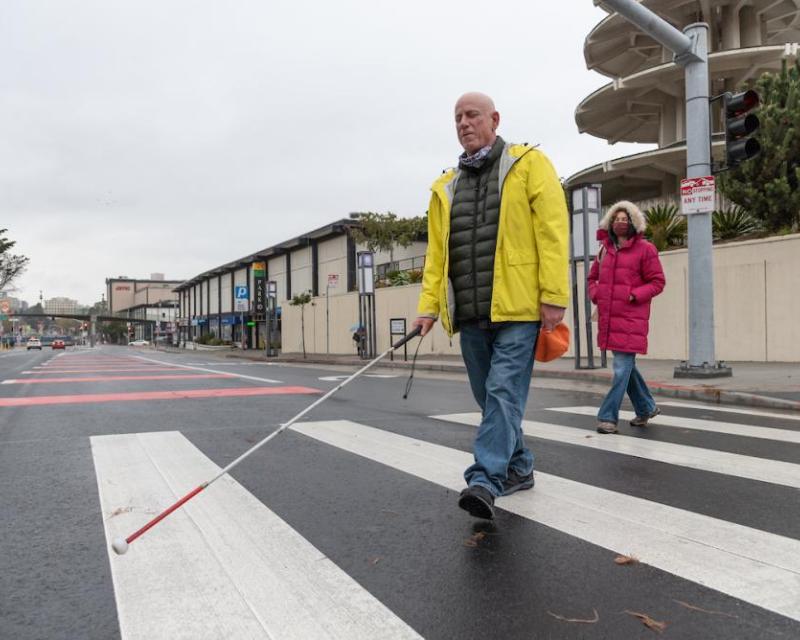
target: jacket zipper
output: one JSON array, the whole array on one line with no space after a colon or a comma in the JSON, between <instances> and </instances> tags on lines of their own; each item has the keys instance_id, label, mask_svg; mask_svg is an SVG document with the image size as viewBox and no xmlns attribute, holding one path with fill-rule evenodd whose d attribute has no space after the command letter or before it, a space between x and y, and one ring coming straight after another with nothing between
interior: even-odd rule
<instances>
[{"instance_id":1,"label":"jacket zipper","mask_svg":"<svg viewBox=\"0 0 800 640\"><path fill-rule=\"evenodd\" d=\"M453 320L450 315L449 310L449 302L448 298L449 290L449 244L451 211L452 203L448 202L448 213L443 250L444 257L443 262L443 274L442 281L444 284L444 307L441 311L441 314L447 317L448 324L447 331L449 335L452 335L453 329ZM452 337L451 339L451 347L452 345Z\"/></svg>"},{"instance_id":2,"label":"jacket zipper","mask_svg":"<svg viewBox=\"0 0 800 640\"><path fill-rule=\"evenodd\" d=\"M613 303L613 295L616 271L616 261L618 253L618 249L616 249L614 255L614 263L612 266L611 278L612 277L610 289L610 296L608 317L608 321L605 334L605 340L607 347L610 334L611 316L611 306ZM610 255L610 251L606 250L605 262ZM598 284L599 282L599 276L598 278Z\"/></svg>"},{"instance_id":3,"label":"jacket zipper","mask_svg":"<svg viewBox=\"0 0 800 640\"><path fill-rule=\"evenodd\" d=\"M473 215L472 237L471 248L471 255L473 282L473 306L476 316L478 316L478 302L477 271L476 246L477 240L477 226L479 205L481 178L481 174L477 175L477 183L475 187L475 199Z\"/></svg>"}]
</instances>

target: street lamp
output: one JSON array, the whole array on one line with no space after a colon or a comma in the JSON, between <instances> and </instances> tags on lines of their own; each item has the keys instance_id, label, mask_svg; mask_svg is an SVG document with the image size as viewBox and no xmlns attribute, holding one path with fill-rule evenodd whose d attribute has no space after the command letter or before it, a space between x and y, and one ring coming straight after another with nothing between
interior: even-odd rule
<instances>
[{"instance_id":1,"label":"street lamp","mask_svg":"<svg viewBox=\"0 0 800 640\"><path fill-rule=\"evenodd\" d=\"M577 270L577 262L583 261L583 292L587 353L587 368L594 369L594 354L592 333L591 304L588 293L588 276L592 258L597 254L597 245L596 239L601 207L601 186L597 184L585 184L574 187L571 193L571 232L572 236L571 251L571 267L573 287L573 320L575 347L575 369L581 369L580 317ZM605 351L601 356L601 366L606 367Z\"/></svg>"}]
</instances>

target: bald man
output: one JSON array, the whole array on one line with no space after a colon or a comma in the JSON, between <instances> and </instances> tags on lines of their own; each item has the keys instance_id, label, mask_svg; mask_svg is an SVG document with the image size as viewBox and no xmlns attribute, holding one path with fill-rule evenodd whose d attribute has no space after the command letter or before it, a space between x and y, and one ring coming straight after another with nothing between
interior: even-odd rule
<instances>
[{"instance_id":1,"label":"bald man","mask_svg":"<svg viewBox=\"0 0 800 640\"><path fill-rule=\"evenodd\" d=\"M433 185L428 214L429 238L417 319L412 324L421 326L424 336L438 319L449 336L460 331L460 345L473 394L483 413L474 444L474 463L464 472L467 487L459 495L459 506L477 518L493 519L495 498L534 486L534 455L525 445L521 427L531 379L535 344L541 327L551 329L562 320L568 301L568 218L563 189L548 158L530 146L506 143L497 133L501 118L490 96L474 92L459 97L454 112L457 137L463 149L456 168L444 173Z\"/></svg>"}]
</instances>

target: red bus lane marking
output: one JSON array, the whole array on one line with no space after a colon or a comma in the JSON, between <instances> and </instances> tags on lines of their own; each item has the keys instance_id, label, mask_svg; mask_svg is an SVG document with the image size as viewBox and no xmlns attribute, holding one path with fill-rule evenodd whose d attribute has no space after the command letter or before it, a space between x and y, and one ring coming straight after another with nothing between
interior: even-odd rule
<instances>
[{"instance_id":1,"label":"red bus lane marking","mask_svg":"<svg viewBox=\"0 0 800 640\"><path fill-rule=\"evenodd\" d=\"M45 405L94 403L157 400L193 399L200 398L249 397L267 395L314 394L322 393L319 389L299 386L284 386L282 387L255 387L220 389L202 389L173 391L126 392L122 393L67 395L13 398L0 398L0 407L11 407Z\"/></svg>"},{"instance_id":2,"label":"red bus lane marking","mask_svg":"<svg viewBox=\"0 0 800 640\"><path fill-rule=\"evenodd\" d=\"M7 379L0 384L26 384L49 383L92 382L124 381L137 380L172 380L195 379L211 379L226 378L231 379L236 377L231 375L222 373L223 374L207 374L147 375L108 376L49 378Z\"/></svg>"},{"instance_id":3,"label":"red bus lane marking","mask_svg":"<svg viewBox=\"0 0 800 640\"><path fill-rule=\"evenodd\" d=\"M91 373L124 373L145 372L182 371L182 369L171 367L162 368L158 367L154 367L150 368L143 368L107 369L67 369L37 370L32 373L39 375L73 373L80 373L84 374Z\"/></svg>"}]
</instances>

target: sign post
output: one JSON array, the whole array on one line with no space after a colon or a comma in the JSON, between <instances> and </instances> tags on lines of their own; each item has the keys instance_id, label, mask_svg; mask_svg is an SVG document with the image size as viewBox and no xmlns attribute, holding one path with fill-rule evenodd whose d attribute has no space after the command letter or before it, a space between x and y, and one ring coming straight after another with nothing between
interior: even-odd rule
<instances>
[{"instance_id":1,"label":"sign post","mask_svg":"<svg viewBox=\"0 0 800 640\"><path fill-rule=\"evenodd\" d=\"M273 355L271 343L273 323L277 320L273 318L273 314L276 313L277 297L277 282L271 280L266 283L266 329L265 346L266 356L269 357Z\"/></svg>"},{"instance_id":2,"label":"sign post","mask_svg":"<svg viewBox=\"0 0 800 640\"><path fill-rule=\"evenodd\" d=\"M690 24L681 32L644 5L634 0L603 0L605 4L674 53L674 63L684 67L687 178L704 178L711 174L711 146L708 53L709 26L703 22ZM687 217L689 288L689 361L674 369L674 378L704 378L732 376L731 368L715 358L713 294L712 227L710 211L699 211Z\"/></svg>"},{"instance_id":3,"label":"sign post","mask_svg":"<svg viewBox=\"0 0 800 640\"><path fill-rule=\"evenodd\" d=\"M390 343L394 345L394 337L398 335L401 336L406 336L406 318L390 318ZM407 342L403 344L404 351L404 361L407 361ZM393 361L394 350L390 354L390 360Z\"/></svg>"},{"instance_id":4,"label":"sign post","mask_svg":"<svg viewBox=\"0 0 800 640\"><path fill-rule=\"evenodd\" d=\"M245 328L244 319L244 312L248 310L249 302L249 293L247 285L235 285L234 291L235 311L240 311L240 329L241 349L246 350Z\"/></svg>"},{"instance_id":5,"label":"sign post","mask_svg":"<svg viewBox=\"0 0 800 640\"><path fill-rule=\"evenodd\" d=\"M330 354L330 346L329 342L330 334L329 296L331 288L336 288L338 285L339 274L328 274L326 289L326 353Z\"/></svg>"},{"instance_id":6,"label":"sign post","mask_svg":"<svg viewBox=\"0 0 800 640\"><path fill-rule=\"evenodd\" d=\"M254 290L253 295L253 310L254 319L258 322L266 312L266 262L254 262L252 265ZM265 352L267 356L269 355L268 338L264 340L266 345ZM264 317L267 331L269 330L268 321ZM258 330L256 332L256 350L258 347L257 340Z\"/></svg>"}]
</instances>

